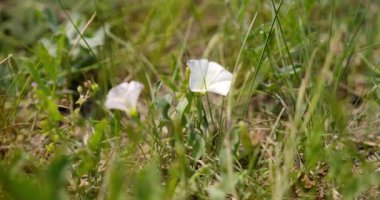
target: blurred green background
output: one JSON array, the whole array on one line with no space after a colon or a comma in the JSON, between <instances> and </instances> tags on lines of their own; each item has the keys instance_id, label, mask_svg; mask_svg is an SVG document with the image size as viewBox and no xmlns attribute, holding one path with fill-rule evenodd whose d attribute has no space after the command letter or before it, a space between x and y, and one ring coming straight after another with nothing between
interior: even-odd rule
<instances>
[{"instance_id":1,"label":"blurred green background","mask_svg":"<svg viewBox=\"0 0 380 200\"><path fill-rule=\"evenodd\" d=\"M365 0L130 0L0 0L0 199L336 199L378 199L380 195L379 185L380 147L380 70L379 66L380 28L380 2ZM186 74L186 60L194 58L205 58L218 62L234 74L235 78L229 96L225 98L209 94L203 96L189 92ZM132 117L119 111L105 110L103 103L109 89L122 81L138 80L145 85L138 108L140 116Z\"/></svg>"}]
</instances>

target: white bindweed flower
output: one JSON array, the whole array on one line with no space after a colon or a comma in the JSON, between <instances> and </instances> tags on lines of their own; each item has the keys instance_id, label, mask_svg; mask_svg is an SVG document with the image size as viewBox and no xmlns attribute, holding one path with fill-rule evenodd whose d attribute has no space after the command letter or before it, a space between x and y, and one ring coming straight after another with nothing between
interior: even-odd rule
<instances>
[{"instance_id":1,"label":"white bindweed flower","mask_svg":"<svg viewBox=\"0 0 380 200\"><path fill-rule=\"evenodd\" d=\"M106 108L111 109L117 109L122 110L132 115L136 114L137 110L136 108L137 106L137 101L141 92L144 87L142 83L136 81L132 81L129 83L125 82L118 85L110 90L107 96L105 104Z\"/></svg>"},{"instance_id":2,"label":"white bindweed flower","mask_svg":"<svg viewBox=\"0 0 380 200\"><path fill-rule=\"evenodd\" d=\"M232 78L232 74L216 62L209 61L206 59L201 59L199 60L189 60L187 63L190 69L190 74L189 87L192 92L212 92L221 95L226 96L230 89L231 85Z\"/></svg>"}]
</instances>

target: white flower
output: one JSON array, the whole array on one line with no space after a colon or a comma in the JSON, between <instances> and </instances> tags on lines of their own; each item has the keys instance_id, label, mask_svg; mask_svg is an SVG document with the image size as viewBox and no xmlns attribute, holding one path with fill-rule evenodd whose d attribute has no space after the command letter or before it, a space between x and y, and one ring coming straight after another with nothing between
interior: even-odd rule
<instances>
[{"instance_id":1,"label":"white flower","mask_svg":"<svg viewBox=\"0 0 380 200\"><path fill-rule=\"evenodd\" d=\"M117 109L122 110L128 113L132 114L136 111L137 101L141 92L144 87L140 82L135 81L131 81L130 83L125 82L118 85L110 90L107 96L105 104L106 108L111 109Z\"/></svg>"},{"instance_id":2,"label":"white flower","mask_svg":"<svg viewBox=\"0 0 380 200\"><path fill-rule=\"evenodd\" d=\"M212 92L221 95L226 96L229 91L231 86L232 74L217 63L210 61L206 59L202 59L198 60L189 60L187 63L190 69L190 74L189 87L192 92Z\"/></svg>"}]
</instances>

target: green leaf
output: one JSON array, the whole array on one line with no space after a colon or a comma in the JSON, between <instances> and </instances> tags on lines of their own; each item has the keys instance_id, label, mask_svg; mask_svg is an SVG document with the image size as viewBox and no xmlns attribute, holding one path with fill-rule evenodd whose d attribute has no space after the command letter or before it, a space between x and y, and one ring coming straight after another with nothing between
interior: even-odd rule
<instances>
[{"instance_id":1,"label":"green leaf","mask_svg":"<svg viewBox=\"0 0 380 200\"><path fill-rule=\"evenodd\" d=\"M125 163L124 159L120 159L115 161L110 171L108 183L108 195L107 199L112 200L114 200L125 199L123 198L126 194L125 186L126 181L125 180L126 176Z\"/></svg>"},{"instance_id":2,"label":"green leaf","mask_svg":"<svg viewBox=\"0 0 380 200\"><path fill-rule=\"evenodd\" d=\"M191 127L188 141L190 147L191 145L192 149L192 153L191 154L193 158L197 160L204 154L205 150L205 141L203 137L202 137L198 134L196 132L193 127L192 129Z\"/></svg>"},{"instance_id":3,"label":"green leaf","mask_svg":"<svg viewBox=\"0 0 380 200\"><path fill-rule=\"evenodd\" d=\"M88 141L88 147L93 151L99 151L99 150L101 147L102 142L104 137L104 133L108 127L108 123L106 120L102 120L104 121L101 121L95 125L95 130L93 134L91 136Z\"/></svg>"},{"instance_id":4,"label":"green leaf","mask_svg":"<svg viewBox=\"0 0 380 200\"><path fill-rule=\"evenodd\" d=\"M160 176L158 172L159 167L155 164L150 163L152 164L147 165L137 176L135 180L135 194L137 199L142 200L157 200L161 199L162 193L163 195Z\"/></svg>"},{"instance_id":5,"label":"green leaf","mask_svg":"<svg viewBox=\"0 0 380 200\"><path fill-rule=\"evenodd\" d=\"M68 157L64 156L57 156L59 157L55 158L47 169L45 173L45 179L46 181L44 185L46 190L48 194L49 199L61 200L62 199L68 199L68 195L66 190L67 178L66 170L68 166L69 162L69 161Z\"/></svg>"},{"instance_id":6,"label":"green leaf","mask_svg":"<svg viewBox=\"0 0 380 200\"><path fill-rule=\"evenodd\" d=\"M41 189L36 183L31 180L27 179L25 175L21 174L17 174L16 176L11 176L11 175L8 169L1 165L0 168L0 187L1 185L0 191L2 197L7 197L6 199L28 200L32 197L35 199L48 200L48 198L44 195L42 190Z\"/></svg>"},{"instance_id":7,"label":"green leaf","mask_svg":"<svg viewBox=\"0 0 380 200\"><path fill-rule=\"evenodd\" d=\"M160 109L162 117L167 120L171 120L168 111L169 113L170 105L171 107L172 98L170 94L166 94L161 98L159 99L157 103L157 107Z\"/></svg>"}]
</instances>

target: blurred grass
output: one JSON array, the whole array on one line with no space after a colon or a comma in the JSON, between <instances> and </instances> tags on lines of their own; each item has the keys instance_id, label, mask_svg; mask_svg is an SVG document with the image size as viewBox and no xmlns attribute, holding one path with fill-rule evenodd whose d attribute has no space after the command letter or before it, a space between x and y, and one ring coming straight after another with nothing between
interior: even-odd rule
<instances>
[{"instance_id":1,"label":"blurred grass","mask_svg":"<svg viewBox=\"0 0 380 200\"><path fill-rule=\"evenodd\" d=\"M6 0L0 2L0 154L0 199L154 199L379 199L380 135L379 42L380 4L375 1L331 1L325 0L289 1L261 0L217 1L176 1L172 0L140 1ZM210 94L206 97L188 91L185 63L189 58L204 58L220 63L234 74L234 85L228 97L224 98ZM146 85L139 103L139 116L132 118L118 111L107 111L103 105L105 95L112 86L128 80L138 80Z\"/></svg>"}]
</instances>

